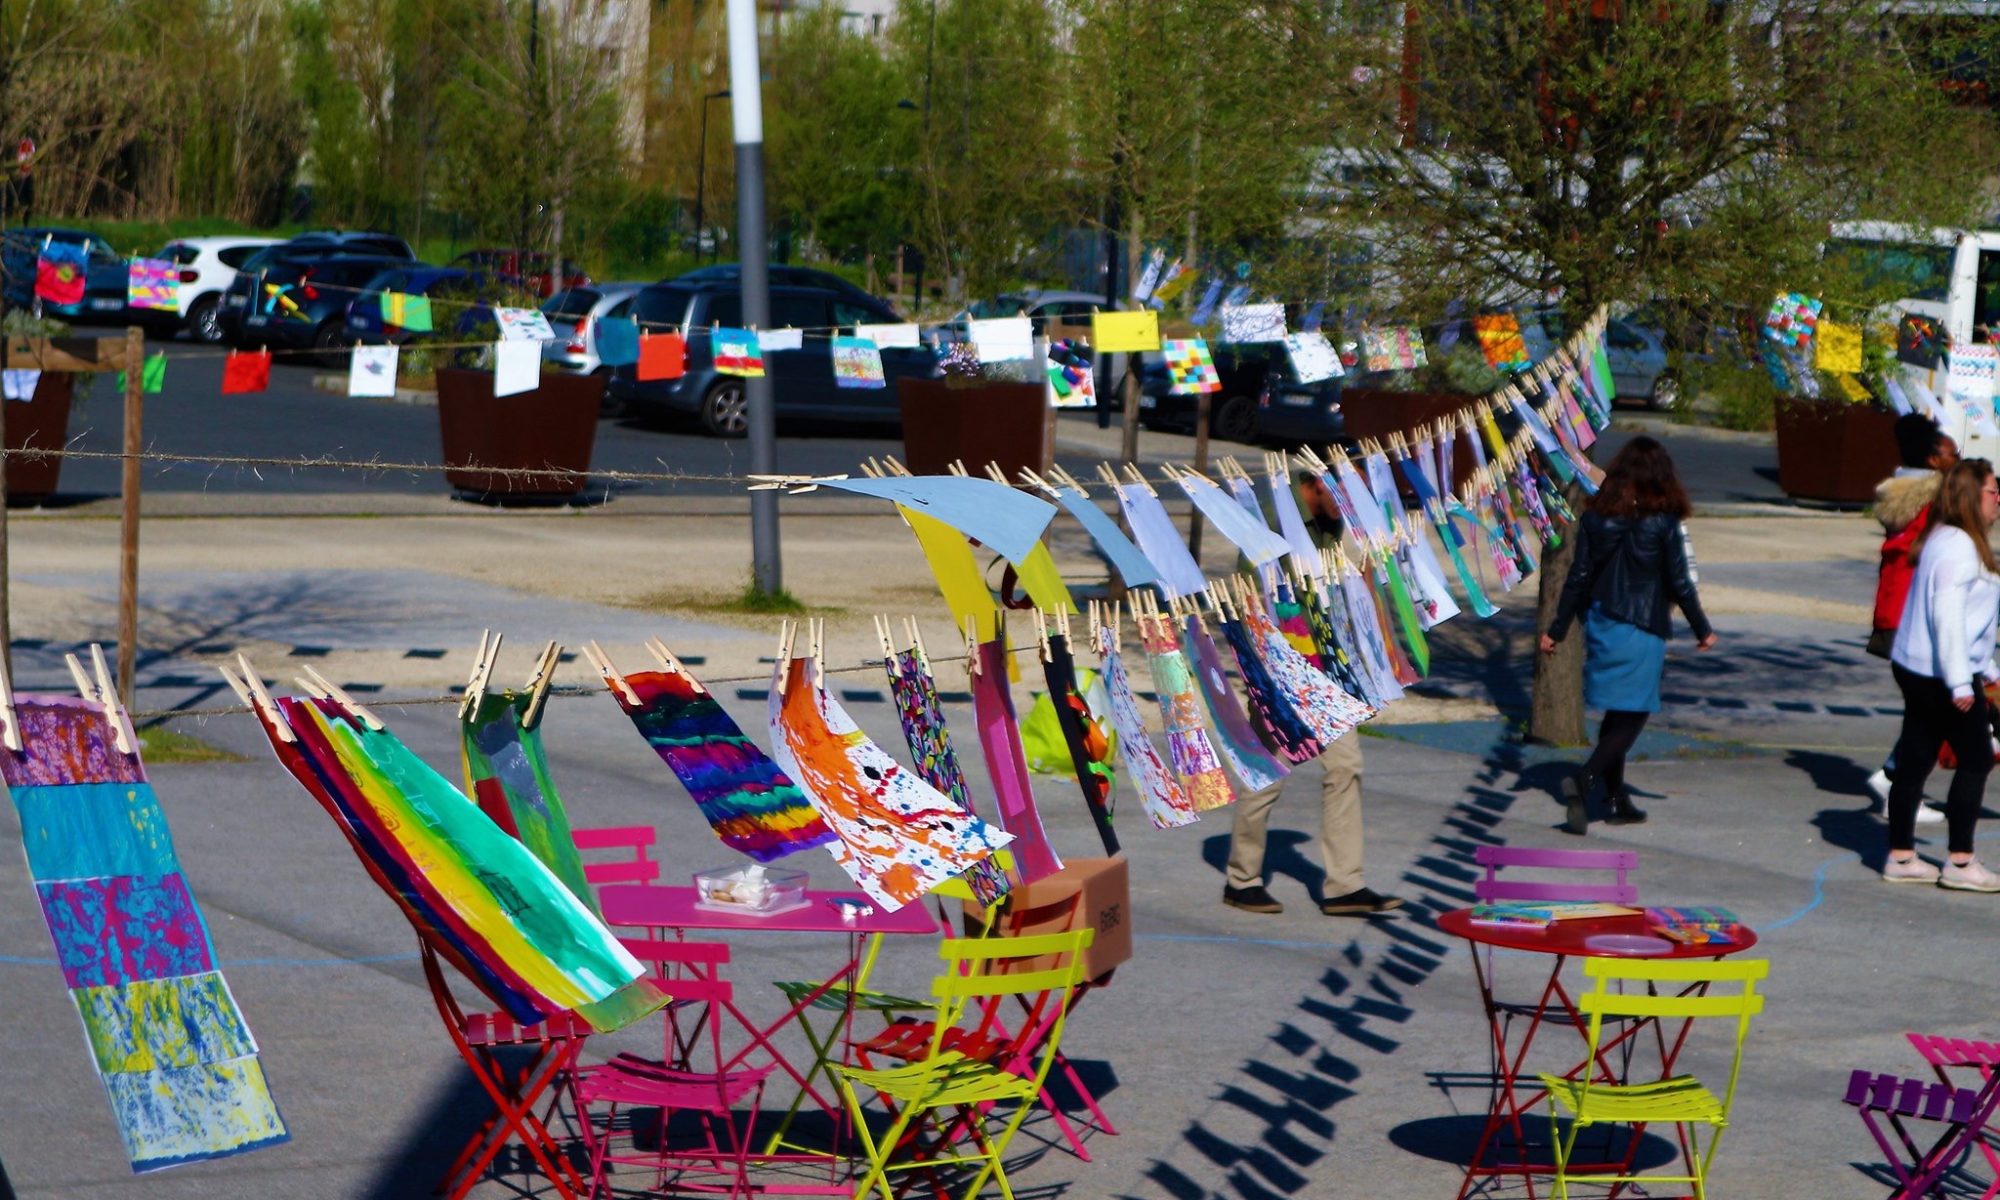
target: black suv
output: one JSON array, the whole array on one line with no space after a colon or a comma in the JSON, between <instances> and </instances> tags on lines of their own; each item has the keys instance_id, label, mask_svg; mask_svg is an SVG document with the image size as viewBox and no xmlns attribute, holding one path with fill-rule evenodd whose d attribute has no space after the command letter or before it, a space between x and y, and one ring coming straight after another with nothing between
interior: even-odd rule
<instances>
[{"instance_id":1,"label":"black suv","mask_svg":"<svg viewBox=\"0 0 2000 1200\"><path fill-rule=\"evenodd\" d=\"M801 349L763 352L764 368L771 379L778 417L828 419L891 423L901 420L895 381L907 377L935 377L939 372L936 352L928 346L880 348L886 382L883 388L841 388L836 382L831 355L830 328L899 321L890 305L843 281L838 288L787 283L779 271L796 272L803 268L774 268L770 293L771 327L813 330L804 336ZM650 285L637 294L632 314L643 332L683 331L687 339L686 373L677 379L638 381L636 364L615 367L606 393L627 411L642 417L679 413L696 416L706 433L735 439L747 433L746 395L741 377L719 373L714 367L709 329L743 326L740 275L710 269L666 283Z\"/></svg>"},{"instance_id":2,"label":"black suv","mask_svg":"<svg viewBox=\"0 0 2000 1200\"><path fill-rule=\"evenodd\" d=\"M390 233L319 231L300 235L288 241L263 248L243 263L224 293L218 317L224 340L234 345L244 346L244 319L259 307L251 302L264 296L261 275L279 263L296 263L342 256L363 256L399 262L411 262L416 258L407 241Z\"/></svg>"}]
</instances>

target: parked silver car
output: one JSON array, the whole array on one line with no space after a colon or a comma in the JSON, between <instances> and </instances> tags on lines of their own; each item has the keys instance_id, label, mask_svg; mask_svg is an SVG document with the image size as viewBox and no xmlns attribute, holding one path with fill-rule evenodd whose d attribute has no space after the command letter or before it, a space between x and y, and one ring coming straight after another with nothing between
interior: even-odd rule
<instances>
[{"instance_id":1,"label":"parked silver car","mask_svg":"<svg viewBox=\"0 0 2000 1200\"><path fill-rule=\"evenodd\" d=\"M544 343L544 360L562 370L585 375L608 371L599 354L596 336L599 324L606 319L631 317L634 299L645 284L637 282L614 282L567 288L551 296L540 306L557 337Z\"/></svg>"},{"instance_id":2,"label":"parked silver car","mask_svg":"<svg viewBox=\"0 0 2000 1200\"><path fill-rule=\"evenodd\" d=\"M1660 331L1626 320L1613 318L1608 322L1606 355L1618 397L1642 400L1652 410L1669 410L1675 407L1680 397L1678 376L1671 370L1664 338Z\"/></svg>"}]
</instances>

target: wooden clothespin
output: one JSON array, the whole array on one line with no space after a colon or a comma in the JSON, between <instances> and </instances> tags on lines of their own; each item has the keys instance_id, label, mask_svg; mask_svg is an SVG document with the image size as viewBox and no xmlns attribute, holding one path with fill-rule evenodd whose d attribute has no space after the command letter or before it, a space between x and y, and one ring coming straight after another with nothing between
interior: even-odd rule
<instances>
[{"instance_id":1,"label":"wooden clothespin","mask_svg":"<svg viewBox=\"0 0 2000 1200\"><path fill-rule=\"evenodd\" d=\"M748 482L747 490L753 491L789 489L798 494L815 490L819 481L827 479L845 479L845 475L820 476L773 474L751 474L744 477Z\"/></svg>"},{"instance_id":2,"label":"wooden clothespin","mask_svg":"<svg viewBox=\"0 0 2000 1200\"><path fill-rule=\"evenodd\" d=\"M458 708L458 716L461 721L476 713L490 681L492 670L503 635L496 635L490 630L483 630L468 683Z\"/></svg>"},{"instance_id":3,"label":"wooden clothespin","mask_svg":"<svg viewBox=\"0 0 2000 1200\"><path fill-rule=\"evenodd\" d=\"M1086 491L1083 484L1065 469L1059 465L1052 465L1050 469L1050 475L1059 487L1064 487L1075 490L1081 493Z\"/></svg>"},{"instance_id":4,"label":"wooden clothespin","mask_svg":"<svg viewBox=\"0 0 2000 1200\"><path fill-rule=\"evenodd\" d=\"M963 478L969 477L968 472L962 459L955 459L952 463L947 466L948 473Z\"/></svg>"},{"instance_id":5,"label":"wooden clothespin","mask_svg":"<svg viewBox=\"0 0 2000 1200\"><path fill-rule=\"evenodd\" d=\"M224 665L218 667L226 681L241 699L267 721L280 741L294 745L298 740L288 721L271 696L260 676L243 653L238 652L237 661L241 673L240 677Z\"/></svg>"},{"instance_id":6,"label":"wooden clothespin","mask_svg":"<svg viewBox=\"0 0 2000 1200\"><path fill-rule=\"evenodd\" d=\"M113 730L114 745L120 753L132 755L137 753L137 740L128 716L119 701L114 683L100 644L91 642L90 649L94 678L86 673L82 664L74 654L66 654L65 660L83 698L100 704Z\"/></svg>"},{"instance_id":7,"label":"wooden clothespin","mask_svg":"<svg viewBox=\"0 0 2000 1200\"><path fill-rule=\"evenodd\" d=\"M873 614L872 617L879 644L883 652L885 663L893 665L896 658L896 651L892 643L891 627L888 618L881 614Z\"/></svg>"},{"instance_id":8,"label":"wooden clothespin","mask_svg":"<svg viewBox=\"0 0 2000 1200\"><path fill-rule=\"evenodd\" d=\"M1024 486L1031 486L1046 493L1052 497L1057 494L1057 488L1048 480L1030 468L1022 467L1019 476Z\"/></svg>"},{"instance_id":9,"label":"wooden clothespin","mask_svg":"<svg viewBox=\"0 0 2000 1200\"><path fill-rule=\"evenodd\" d=\"M1136 465L1131 463L1125 463L1124 469L1131 481L1141 487L1150 495L1157 496L1157 492L1145 478Z\"/></svg>"},{"instance_id":10,"label":"wooden clothespin","mask_svg":"<svg viewBox=\"0 0 2000 1200\"><path fill-rule=\"evenodd\" d=\"M989 461L985 468L986 475L995 482L1008 487L1014 486L1008 480L1000 466L996 461Z\"/></svg>"},{"instance_id":11,"label":"wooden clothespin","mask_svg":"<svg viewBox=\"0 0 2000 1200\"><path fill-rule=\"evenodd\" d=\"M808 618L807 627L809 642L809 652L807 657L817 663L823 661L824 651L824 618Z\"/></svg>"},{"instance_id":12,"label":"wooden clothespin","mask_svg":"<svg viewBox=\"0 0 2000 1200\"><path fill-rule=\"evenodd\" d=\"M1100 462L1096 467L1097 474L1104 483L1115 491L1121 486L1121 482L1108 463Z\"/></svg>"},{"instance_id":13,"label":"wooden clothespin","mask_svg":"<svg viewBox=\"0 0 2000 1200\"><path fill-rule=\"evenodd\" d=\"M872 457L861 463L859 469L864 476L871 479L878 479L882 477L882 470Z\"/></svg>"},{"instance_id":14,"label":"wooden clothespin","mask_svg":"<svg viewBox=\"0 0 2000 1200\"><path fill-rule=\"evenodd\" d=\"M584 644L582 652L598 671L610 690L633 707L639 707L643 701L625 680L622 674L615 667L602 647L593 639Z\"/></svg>"},{"instance_id":15,"label":"wooden clothespin","mask_svg":"<svg viewBox=\"0 0 2000 1200\"><path fill-rule=\"evenodd\" d=\"M553 679L554 672L560 661L562 647L553 639L546 644L533 672L524 686L530 699L520 718L522 729L532 729L538 726Z\"/></svg>"},{"instance_id":16,"label":"wooden clothespin","mask_svg":"<svg viewBox=\"0 0 2000 1200\"><path fill-rule=\"evenodd\" d=\"M1034 628L1037 634L1040 658L1045 663L1052 661L1052 654L1048 635L1047 622L1047 614L1037 606L1033 611Z\"/></svg>"},{"instance_id":17,"label":"wooden clothespin","mask_svg":"<svg viewBox=\"0 0 2000 1200\"><path fill-rule=\"evenodd\" d=\"M5 669L4 660L0 660L0 745L11 751L20 752L24 749L10 682Z\"/></svg>"},{"instance_id":18,"label":"wooden clothespin","mask_svg":"<svg viewBox=\"0 0 2000 1200\"><path fill-rule=\"evenodd\" d=\"M1113 600L1109 605L1105 623L1111 634L1113 646L1122 646L1121 611L1121 603Z\"/></svg>"},{"instance_id":19,"label":"wooden clothespin","mask_svg":"<svg viewBox=\"0 0 2000 1200\"><path fill-rule=\"evenodd\" d=\"M327 679L311 665L303 668L305 679L319 686L334 703L371 731L380 732L387 728L382 722L341 688Z\"/></svg>"},{"instance_id":20,"label":"wooden clothespin","mask_svg":"<svg viewBox=\"0 0 2000 1200\"><path fill-rule=\"evenodd\" d=\"M912 472L894 456L886 455L883 458L883 468L887 474L899 477L912 477Z\"/></svg>"},{"instance_id":21,"label":"wooden clothespin","mask_svg":"<svg viewBox=\"0 0 2000 1200\"><path fill-rule=\"evenodd\" d=\"M906 630L911 648L928 669L929 661L927 651L922 639L920 626L913 614L904 618Z\"/></svg>"},{"instance_id":22,"label":"wooden clothespin","mask_svg":"<svg viewBox=\"0 0 2000 1200\"><path fill-rule=\"evenodd\" d=\"M1323 473L1329 468L1327 462L1318 455L1310 447L1300 446L1296 452L1301 462L1316 474ZM1330 447L1329 452L1338 452Z\"/></svg>"},{"instance_id":23,"label":"wooden clothespin","mask_svg":"<svg viewBox=\"0 0 2000 1200\"><path fill-rule=\"evenodd\" d=\"M979 646L976 616L969 614L965 618L964 631L966 662L966 668L969 678L977 676L981 673L978 650Z\"/></svg>"}]
</instances>

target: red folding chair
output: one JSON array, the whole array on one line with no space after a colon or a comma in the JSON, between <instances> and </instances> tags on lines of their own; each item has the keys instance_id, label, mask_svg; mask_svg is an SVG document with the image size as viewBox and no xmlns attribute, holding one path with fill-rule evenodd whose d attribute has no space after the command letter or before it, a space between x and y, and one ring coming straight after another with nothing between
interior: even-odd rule
<instances>
[{"instance_id":1,"label":"red folding chair","mask_svg":"<svg viewBox=\"0 0 2000 1200\"><path fill-rule=\"evenodd\" d=\"M650 1165L656 1170L655 1190L677 1190L747 1195L752 1189L748 1173L751 1139L766 1079L774 1066L725 1069L717 1009L732 1002L732 985L718 977L717 968L729 962L726 945L621 938L630 953L654 967L656 983L675 1000L668 1010L667 1059L657 1060L621 1053L602 1065L579 1067L574 1073L576 1106L590 1159L592 1196L603 1193L607 1168L613 1163ZM699 1119L702 1140L695 1147L675 1149L671 1144L673 1114L694 1113ZM631 1108L656 1108L655 1145L643 1151ZM715 1070L693 1070L689 1060L704 1039ZM691 1017L692 1031L680 1030L684 1013L698 1005L703 1011ZM633 1143L630 1152L615 1152L612 1142L622 1135ZM738 1126L735 1106L748 1097L751 1105ZM625 1128L619 1130L619 1108L627 1109ZM707 1182L702 1176L725 1177L727 1183ZM597 1104L605 1107L601 1121L591 1110Z\"/></svg>"},{"instance_id":2,"label":"red folding chair","mask_svg":"<svg viewBox=\"0 0 2000 1200\"><path fill-rule=\"evenodd\" d=\"M518 1141L563 1200L579 1200L587 1191L546 1124L550 1113L536 1114L537 1101L573 1066L592 1028L582 1019L566 1012L526 1028L502 1012L465 1013L450 989L430 939L420 936L421 960L433 1000L457 1051L493 1104L494 1111L459 1153L436 1190L451 1200L462 1200L509 1141ZM527 1049L528 1062L512 1070L501 1061L502 1050Z\"/></svg>"}]
</instances>

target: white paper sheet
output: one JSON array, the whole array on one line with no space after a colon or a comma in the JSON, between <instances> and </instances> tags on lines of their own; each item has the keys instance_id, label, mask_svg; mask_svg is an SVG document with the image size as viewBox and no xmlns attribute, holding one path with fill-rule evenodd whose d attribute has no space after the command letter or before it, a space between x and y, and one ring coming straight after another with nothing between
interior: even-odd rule
<instances>
[{"instance_id":1,"label":"white paper sheet","mask_svg":"<svg viewBox=\"0 0 2000 1200\"><path fill-rule=\"evenodd\" d=\"M399 347L392 345L358 345L352 348L348 392L349 397L393 398L395 394L399 352Z\"/></svg>"},{"instance_id":2,"label":"white paper sheet","mask_svg":"<svg viewBox=\"0 0 2000 1200\"><path fill-rule=\"evenodd\" d=\"M1026 316L968 321L969 335L981 363L1028 360L1034 357L1034 336L1031 322Z\"/></svg>"},{"instance_id":3,"label":"white paper sheet","mask_svg":"<svg viewBox=\"0 0 2000 1200\"><path fill-rule=\"evenodd\" d=\"M533 391L539 388L541 360L541 347L532 340L497 341L494 345L494 395L498 397Z\"/></svg>"}]
</instances>

